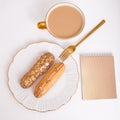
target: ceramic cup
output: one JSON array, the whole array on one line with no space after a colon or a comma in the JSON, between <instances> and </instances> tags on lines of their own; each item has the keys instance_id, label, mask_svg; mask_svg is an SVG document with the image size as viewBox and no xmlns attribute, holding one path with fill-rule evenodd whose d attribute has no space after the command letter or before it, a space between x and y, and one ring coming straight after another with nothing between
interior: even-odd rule
<instances>
[{"instance_id":1,"label":"ceramic cup","mask_svg":"<svg viewBox=\"0 0 120 120\"><path fill-rule=\"evenodd\" d=\"M71 38L74 37L82 32L83 29L85 24L85 18L83 13L82 10L75 5L70 3L61 3L54 5L47 13L45 19L45 21L38 22L37 27L38 25L38 28L43 30L46 29L50 32L49 33L58 38L65 39Z\"/></svg>"}]
</instances>

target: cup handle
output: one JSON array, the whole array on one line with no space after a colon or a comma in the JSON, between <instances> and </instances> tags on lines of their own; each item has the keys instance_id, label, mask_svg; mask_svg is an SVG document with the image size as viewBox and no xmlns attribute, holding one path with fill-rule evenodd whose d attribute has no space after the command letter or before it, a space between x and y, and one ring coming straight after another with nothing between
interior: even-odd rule
<instances>
[{"instance_id":1,"label":"cup handle","mask_svg":"<svg viewBox=\"0 0 120 120\"><path fill-rule=\"evenodd\" d=\"M46 29L47 27L46 26L46 22L44 21L40 21L42 22L38 22L37 25L39 29Z\"/></svg>"}]
</instances>

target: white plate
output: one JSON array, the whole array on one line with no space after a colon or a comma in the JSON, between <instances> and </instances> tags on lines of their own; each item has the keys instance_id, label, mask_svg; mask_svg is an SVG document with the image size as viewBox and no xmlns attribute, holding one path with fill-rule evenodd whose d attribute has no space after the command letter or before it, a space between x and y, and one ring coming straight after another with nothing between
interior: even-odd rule
<instances>
[{"instance_id":1,"label":"white plate","mask_svg":"<svg viewBox=\"0 0 120 120\"><path fill-rule=\"evenodd\" d=\"M8 82L10 90L17 101L25 107L29 109L43 112L48 111L55 110L63 105L68 102L75 92L77 88L78 83L78 79L79 75L78 74L78 70L76 62L72 57L70 57L64 62L66 67L65 73L64 73L53 87L43 96L39 98L34 97L33 92L34 87L39 80L37 80L33 86L27 89L23 89L20 85L20 80L23 75L31 68L34 63L43 53L48 51L54 54L54 55L57 59L59 55L62 51L63 50L59 45L51 43L45 42L39 42L41 43L36 43L32 44L21 50L17 53L12 62L10 65L8 72L9 81Z\"/></svg>"}]
</instances>

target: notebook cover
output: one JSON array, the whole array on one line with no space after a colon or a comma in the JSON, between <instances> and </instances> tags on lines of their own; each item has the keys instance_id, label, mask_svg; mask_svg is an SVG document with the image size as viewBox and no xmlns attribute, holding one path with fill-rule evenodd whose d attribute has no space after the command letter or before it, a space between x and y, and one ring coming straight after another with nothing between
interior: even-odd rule
<instances>
[{"instance_id":1,"label":"notebook cover","mask_svg":"<svg viewBox=\"0 0 120 120\"><path fill-rule=\"evenodd\" d=\"M116 98L116 86L115 79L114 62L114 57L112 55L94 56L87 56L82 55L81 58L81 67L82 83L82 96L84 100L99 99L105 99Z\"/></svg>"}]
</instances>

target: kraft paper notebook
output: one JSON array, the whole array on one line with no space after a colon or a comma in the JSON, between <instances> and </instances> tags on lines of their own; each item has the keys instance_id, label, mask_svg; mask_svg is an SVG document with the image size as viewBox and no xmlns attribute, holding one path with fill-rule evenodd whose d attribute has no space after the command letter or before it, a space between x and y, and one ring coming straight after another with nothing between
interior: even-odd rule
<instances>
[{"instance_id":1,"label":"kraft paper notebook","mask_svg":"<svg viewBox=\"0 0 120 120\"><path fill-rule=\"evenodd\" d=\"M95 55L96 56L81 55L81 60L80 58L81 66L82 84L82 96L84 100L101 99L105 99L116 98L116 86L115 79L114 62L114 57L111 55L99 55L101 56Z\"/></svg>"}]
</instances>

